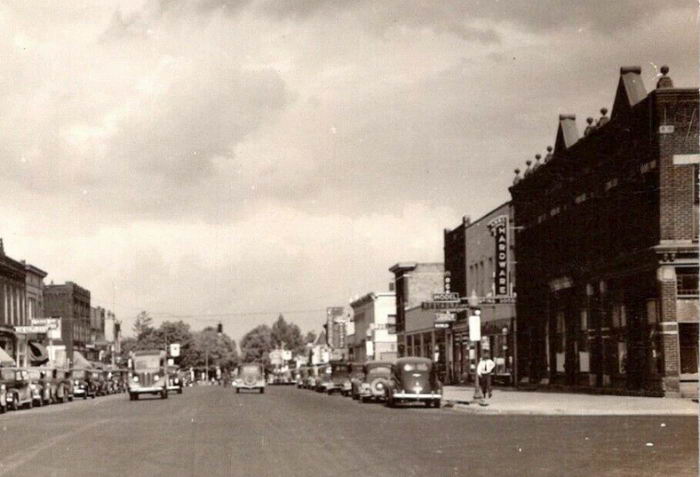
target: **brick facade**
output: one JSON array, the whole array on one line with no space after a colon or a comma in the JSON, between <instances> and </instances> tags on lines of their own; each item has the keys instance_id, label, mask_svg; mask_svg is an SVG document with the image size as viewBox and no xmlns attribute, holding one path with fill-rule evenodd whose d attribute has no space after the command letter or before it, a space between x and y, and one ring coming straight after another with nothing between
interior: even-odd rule
<instances>
[{"instance_id":1,"label":"brick facade","mask_svg":"<svg viewBox=\"0 0 700 477\"><path fill-rule=\"evenodd\" d=\"M622 68L611 116L604 110L596 123L591 118L581 138L572 115L561 115L554 146L543 161L529 162L522 178L518 170L511 190L515 222L518 227L517 270L518 359L521 375L530 383L601 389L613 392L674 395L682 391L682 382L697 381L697 346L693 348L686 335L697 330L698 309L682 327L675 321L680 299L697 298L697 283L681 296L677 293L682 274L684 288L697 279L698 260L697 245L698 89L673 88L669 77L661 77L658 88L646 94L639 67ZM679 346L679 332L684 344Z\"/></svg>"}]
</instances>

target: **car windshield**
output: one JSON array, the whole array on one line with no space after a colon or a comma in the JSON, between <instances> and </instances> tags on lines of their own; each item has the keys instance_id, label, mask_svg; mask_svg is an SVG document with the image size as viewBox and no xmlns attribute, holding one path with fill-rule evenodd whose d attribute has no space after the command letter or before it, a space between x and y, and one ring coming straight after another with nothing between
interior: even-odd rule
<instances>
[{"instance_id":1,"label":"car windshield","mask_svg":"<svg viewBox=\"0 0 700 477\"><path fill-rule=\"evenodd\" d=\"M78 379L84 379L85 375L85 371L83 370L74 370L72 374L72 377Z\"/></svg>"},{"instance_id":2,"label":"car windshield","mask_svg":"<svg viewBox=\"0 0 700 477\"><path fill-rule=\"evenodd\" d=\"M245 365L240 368L241 372L240 370L241 375L256 375L260 374L260 367L257 365Z\"/></svg>"},{"instance_id":3,"label":"car windshield","mask_svg":"<svg viewBox=\"0 0 700 477\"><path fill-rule=\"evenodd\" d=\"M15 371L10 369L4 369L0 370L0 379L5 380L14 380L15 378Z\"/></svg>"},{"instance_id":4,"label":"car windshield","mask_svg":"<svg viewBox=\"0 0 700 477\"><path fill-rule=\"evenodd\" d=\"M427 363L421 362L417 362L413 363L406 363L402 365L402 370L406 372L418 371L422 371L424 372L429 371L429 368Z\"/></svg>"},{"instance_id":5,"label":"car windshield","mask_svg":"<svg viewBox=\"0 0 700 477\"><path fill-rule=\"evenodd\" d=\"M390 367L388 366L378 366L371 368L367 371L369 375L376 374L386 374L390 373Z\"/></svg>"},{"instance_id":6,"label":"car windshield","mask_svg":"<svg viewBox=\"0 0 700 477\"><path fill-rule=\"evenodd\" d=\"M347 376L349 371L349 366L346 364L339 364L337 365L333 365L332 368L332 374L336 376Z\"/></svg>"},{"instance_id":7,"label":"car windshield","mask_svg":"<svg viewBox=\"0 0 700 477\"><path fill-rule=\"evenodd\" d=\"M138 356L134 357L134 370L142 370L158 368L160 367L160 356L156 355L152 355L148 356Z\"/></svg>"}]
</instances>

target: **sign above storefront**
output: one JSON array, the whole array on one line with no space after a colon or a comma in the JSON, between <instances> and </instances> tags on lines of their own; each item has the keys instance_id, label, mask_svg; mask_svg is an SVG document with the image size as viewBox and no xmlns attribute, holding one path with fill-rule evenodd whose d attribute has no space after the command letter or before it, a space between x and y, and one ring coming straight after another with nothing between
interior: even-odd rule
<instances>
[{"instance_id":1,"label":"sign above storefront","mask_svg":"<svg viewBox=\"0 0 700 477\"><path fill-rule=\"evenodd\" d=\"M439 293L433 293L433 302L449 302L458 303L461 301L460 298L459 293L455 292L443 292Z\"/></svg>"}]
</instances>

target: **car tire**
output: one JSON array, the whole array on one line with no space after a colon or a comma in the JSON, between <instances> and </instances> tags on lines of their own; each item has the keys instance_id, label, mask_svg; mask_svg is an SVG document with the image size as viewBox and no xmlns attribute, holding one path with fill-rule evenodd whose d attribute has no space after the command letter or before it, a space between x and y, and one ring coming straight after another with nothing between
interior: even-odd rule
<instances>
[{"instance_id":1,"label":"car tire","mask_svg":"<svg viewBox=\"0 0 700 477\"><path fill-rule=\"evenodd\" d=\"M240 394L240 389L238 388L236 388L236 394Z\"/></svg>"},{"instance_id":2,"label":"car tire","mask_svg":"<svg viewBox=\"0 0 700 477\"><path fill-rule=\"evenodd\" d=\"M162 391L161 394L161 399L167 399L168 397L168 392L166 391Z\"/></svg>"},{"instance_id":3,"label":"car tire","mask_svg":"<svg viewBox=\"0 0 700 477\"><path fill-rule=\"evenodd\" d=\"M13 401L11 408L14 411L18 411L19 409L19 403L18 405L19 398L18 400L18 395L15 395Z\"/></svg>"},{"instance_id":4,"label":"car tire","mask_svg":"<svg viewBox=\"0 0 700 477\"><path fill-rule=\"evenodd\" d=\"M260 394L264 394L265 392L265 388L261 388L260 390Z\"/></svg>"},{"instance_id":5,"label":"car tire","mask_svg":"<svg viewBox=\"0 0 700 477\"><path fill-rule=\"evenodd\" d=\"M26 406L27 409L32 409L34 407L33 398L30 398L30 399Z\"/></svg>"},{"instance_id":6,"label":"car tire","mask_svg":"<svg viewBox=\"0 0 700 477\"><path fill-rule=\"evenodd\" d=\"M182 394L183 393L183 389L181 388L179 388L177 392L178 394Z\"/></svg>"}]
</instances>

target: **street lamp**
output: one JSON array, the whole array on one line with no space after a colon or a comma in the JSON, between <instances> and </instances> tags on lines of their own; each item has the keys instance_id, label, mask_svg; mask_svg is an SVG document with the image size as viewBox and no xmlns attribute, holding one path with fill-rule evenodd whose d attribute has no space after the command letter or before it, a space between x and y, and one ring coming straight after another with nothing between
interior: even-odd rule
<instances>
[{"instance_id":1,"label":"street lamp","mask_svg":"<svg viewBox=\"0 0 700 477\"><path fill-rule=\"evenodd\" d=\"M469 329L470 341L474 342L476 364L474 370L474 383L475 387L474 391L473 400L482 403L484 398L480 386L478 372L478 368L480 356L481 326L481 322L480 315L481 311L479 307L479 298L476 294L475 290L472 290L472 294L468 298L468 304L470 308L471 315L469 317Z\"/></svg>"}]
</instances>

